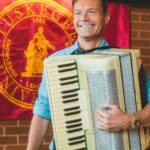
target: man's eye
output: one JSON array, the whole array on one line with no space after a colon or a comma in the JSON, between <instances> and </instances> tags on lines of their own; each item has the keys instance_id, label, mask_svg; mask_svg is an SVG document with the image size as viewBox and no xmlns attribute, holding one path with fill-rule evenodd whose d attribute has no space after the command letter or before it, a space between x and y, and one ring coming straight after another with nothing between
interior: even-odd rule
<instances>
[{"instance_id":1,"label":"man's eye","mask_svg":"<svg viewBox=\"0 0 150 150\"><path fill-rule=\"evenodd\" d=\"M96 14L98 12L94 11L89 11L89 14Z\"/></svg>"},{"instance_id":2,"label":"man's eye","mask_svg":"<svg viewBox=\"0 0 150 150\"><path fill-rule=\"evenodd\" d=\"M82 13L80 12L75 12L75 15L80 15Z\"/></svg>"}]
</instances>

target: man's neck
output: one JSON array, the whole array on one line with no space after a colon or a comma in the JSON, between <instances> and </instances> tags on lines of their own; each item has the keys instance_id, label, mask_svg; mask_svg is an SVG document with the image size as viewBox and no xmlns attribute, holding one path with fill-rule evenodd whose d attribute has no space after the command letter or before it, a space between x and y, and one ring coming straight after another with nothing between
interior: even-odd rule
<instances>
[{"instance_id":1,"label":"man's neck","mask_svg":"<svg viewBox=\"0 0 150 150\"><path fill-rule=\"evenodd\" d=\"M94 48L99 47L101 43L103 40L103 38L95 40L89 40L79 39L79 47L85 50L93 49Z\"/></svg>"}]
</instances>

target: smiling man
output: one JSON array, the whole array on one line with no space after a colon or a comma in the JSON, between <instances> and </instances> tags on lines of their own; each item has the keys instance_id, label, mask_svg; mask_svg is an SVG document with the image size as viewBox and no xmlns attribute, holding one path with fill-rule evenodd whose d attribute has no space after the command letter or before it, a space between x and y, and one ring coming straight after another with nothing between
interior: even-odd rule
<instances>
[{"instance_id":1,"label":"smiling man","mask_svg":"<svg viewBox=\"0 0 150 150\"><path fill-rule=\"evenodd\" d=\"M104 46L108 46L108 45L103 36L104 36L104 29L105 23L106 25L109 20L109 15L107 11L107 1L105 0L73 0L74 19L73 20L76 31L78 35L78 38L74 45L64 49L57 52L52 55L53 57L56 56L65 55L76 54L81 51L87 51L91 49ZM45 76L43 73L41 85L39 89L39 95L35 103L33 111L34 115L32 120L31 125L28 142L27 150L35 150L39 149L42 143L47 131L51 118L51 111L49 106L49 102L47 89L46 84ZM112 109L111 114L106 113L99 111L96 112L96 114L97 128L105 130L117 131L124 128L130 128L130 125L133 118L132 115L127 115L122 112L118 107L110 104L106 104L104 107ZM147 105L143 111L143 112L136 113L136 114L138 118L138 114L142 118L143 113L147 113L149 115L144 118L143 116L143 121L144 123L149 116L150 119L150 105ZM53 141L52 140L50 147L51 150L55 150L55 145ZM142 120L140 120L141 124Z\"/></svg>"},{"instance_id":2,"label":"smiling man","mask_svg":"<svg viewBox=\"0 0 150 150\"><path fill-rule=\"evenodd\" d=\"M108 45L103 36L104 32L104 28L105 24L109 21L109 16L107 12L107 1L105 0L73 0L72 4L74 12L74 18L73 20L76 31L78 35L78 39L75 43L75 44L70 47L57 52L53 54L53 56L68 55L74 53L78 50L86 51L87 50L98 47L107 46L109 46ZM34 114L32 120L31 125L28 142L27 150L35 150L39 149L42 143L47 131L51 118L48 96L46 85L45 75L43 74L41 85L39 89L39 95L35 103L33 111ZM53 150L55 149L54 142L51 142L50 149Z\"/></svg>"}]
</instances>

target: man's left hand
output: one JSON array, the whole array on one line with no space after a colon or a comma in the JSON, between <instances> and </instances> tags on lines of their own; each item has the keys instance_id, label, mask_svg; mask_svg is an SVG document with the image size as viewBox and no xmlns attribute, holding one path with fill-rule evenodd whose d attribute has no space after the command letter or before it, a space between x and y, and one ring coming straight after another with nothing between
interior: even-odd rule
<instances>
[{"instance_id":1,"label":"man's left hand","mask_svg":"<svg viewBox=\"0 0 150 150\"><path fill-rule=\"evenodd\" d=\"M108 131L118 131L120 130L129 128L131 124L132 116L129 115L124 113L123 112L118 106L113 104L107 103L108 104L104 104L103 107L104 109L111 110L107 112L105 111L99 110L101 109L96 110L95 116L96 118L96 126L99 130L100 129Z\"/></svg>"}]
</instances>

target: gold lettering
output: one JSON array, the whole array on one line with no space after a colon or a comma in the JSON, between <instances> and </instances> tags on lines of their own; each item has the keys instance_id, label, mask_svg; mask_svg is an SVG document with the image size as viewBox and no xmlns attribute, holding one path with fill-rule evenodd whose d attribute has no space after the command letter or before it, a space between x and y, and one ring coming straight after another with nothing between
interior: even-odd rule
<instances>
[{"instance_id":1,"label":"gold lettering","mask_svg":"<svg viewBox=\"0 0 150 150\"><path fill-rule=\"evenodd\" d=\"M10 81L9 77L6 77L0 84L0 86L1 84L4 89L8 89L12 84L13 86L13 82Z\"/></svg>"},{"instance_id":2,"label":"gold lettering","mask_svg":"<svg viewBox=\"0 0 150 150\"><path fill-rule=\"evenodd\" d=\"M45 20L46 19L37 17L32 19L34 23L40 23L45 24Z\"/></svg>"},{"instance_id":3,"label":"gold lettering","mask_svg":"<svg viewBox=\"0 0 150 150\"><path fill-rule=\"evenodd\" d=\"M17 86L16 86L11 93L12 96L14 96L14 95L17 91L17 90L21 88Z\"/></svg>"},{"instance_id":4,"label":"gold lettering","mask_svg":"<svg viewBox=\"0 0 150 150\"><path fill-rule=\"evenodd\" d=\"M12 26L14 22L13 23L13 18L8 14L6 14L2 19L8 26Z\"/></svg>"},{"instance_id":5,"label":"gold lettering","mask_svg":"<svg viewBox=\"0 0 150 150\"><path fill-rule=\"evenodd\" d=\"M47 15L47 7L43 5L41 5L40 15Z\"/></svg>"},{"instance_id":6,"label":"gold lettering","mask_svg":"<svg viewBox=\"0 0 150 150\"><path fill-rule=\"evenodd\" d=\"M21 89L21 99L23 102L30 93L29 91L25 92L25 90Z\"/></svg>"},{"instance_id":7,"label":"gold lettering","mask_svg":"<svg viewBox=\"0 0 150 150\"><path fill-rule=\"evenodd\" d=\"M69 34L71 40L74 41L77 37L77 33L75 32L73 32Z\"/></svg>"},{"instance_id":8,"label":"gold lettering","mask_svg":"<svg viewBox=\"0 0 150 150\"><path fill-rule=\"evenodd\" d=\"M61 13L57 10L54 10L51 15L54 20L59 21L61 17L62 16L58 14Z\"/></svg>"},{"instance_id":9,"label":"gold lettering","mask_svg":"<svg viewBox=\"0 0 150 150\"><path fill-rule=\"evenodd\" d=\"M23 14L17 7L14 11L17 16L16 16L19 20L23 15Z\"/></svg>"},{"instance_id":10,"label":"gold lettering","mask_svg":"<svg viewBox=\"0 0 150 150\"><path fill-rule=\"evenodd\" d=\"M0 75L2 75L6 74L6 71L4 69L3 71L3 66L0 66L1 67L2 67L1 69L0 67L1 71L0 69Z\"/></svg>"},{"instance_id":11,"label":"gold lettering","mask_svg":"<svg viewBox=\"0 0 150 150\"><path fill-rule=\"evenodd\" d=\"M36 89L41 85L39 84L26 82L26 87L28 87L32 89Z\"/></svg>"},{"instance_id":12,"label":"gold lettering","mask_svg":"<svg viewBox=\"0 0 150 150\"><path fill-rule=\"evenodd\" d=\"M70 46L70 42L68 40L66 43L65 41L65 46L66 48Z\"/></svg>"},{"instance_id":13,"label":"gold lettering","mask_svg":"<svg viewBox=\"0 0 150 150\"><path fill-rule=\"evenodd\" d=\"M15 71L12 65L12 63L10 63L8 67L8 68L13 76L16 78L18 75ZM7 63L7 65L8 65L8 64Z\"/></svg>"},{"instance_id":14,"label":"gold lettering","mask_svg":"<svg viewBox=\"0 0 150 150\"><path fill-rule=\"evenodd\" d=\"M0 29L0 34L2 34L2 36L5 36L5 32L4 32L1 30Z\"/></svg>"},{"instance_id":15,"label":"gold lettering","mask_svg":"<svg viewBox=\"0 0 150 150\"><path fill-rule=\"evenodd\" d=\"M25 5L26 9L27 15L36 15L36 11L35 13L32 9L32 4L28 4L30 5Z\"/></svg>"},{"instance_id":16,"label":"gold lettering","mask_svg":"<svg viewBox=\"0 0 150 150\"><path fill-rule=\"evenodd\" d=\"M0 75L2 75L6 74L6 71L5 71L3 66L1 64L0 69Z\"/></svg>"},{"instance_id":17,"label":"gold lettering","mask_svg":"<svg viewBox=\"0 0 150 150\"><path fill-rule=\"evenodd\" d=\"M0 69L3 69L3 66L1 64Z\"/></svg>"},{"instance_id":18,"label":"gold lettering","mask_svg":"<svg viewBox=\"0 0 150 150\"><path fill-rule=\"evenodd\" d=\"M62 25L65 30L69 29L71 24L72 24L72 19L68 18L67 19Z\"/></svg>"}]
</instances>

